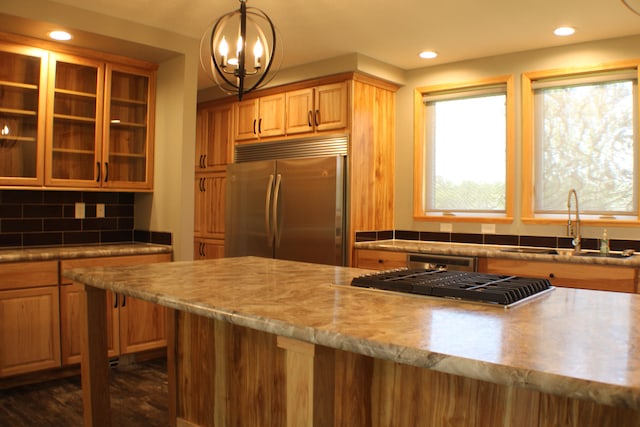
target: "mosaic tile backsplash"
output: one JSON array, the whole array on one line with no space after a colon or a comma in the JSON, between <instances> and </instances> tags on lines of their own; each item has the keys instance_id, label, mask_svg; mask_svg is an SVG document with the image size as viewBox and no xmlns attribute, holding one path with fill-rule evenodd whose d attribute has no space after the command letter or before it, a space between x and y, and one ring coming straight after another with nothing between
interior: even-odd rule
<instances>
[{"instance_id":1,"label":"mosaic tile backsplash","mask_svg":"<svg viewBox=\"0 0 640 427\"><path fill-rule=\"evenodd\" d=\"M171 245L171 233L155 232L143 230L134 230L134 206L135 194L129 193L58 191L18 190L0 190L0 247L49 246L95 244L130 242L136 241ZM85 203L85 218L75 218L76 203ZM98 204L104 204L105 214L103 218L96 217L96 208Z\"/></svg>"}]
</instances>

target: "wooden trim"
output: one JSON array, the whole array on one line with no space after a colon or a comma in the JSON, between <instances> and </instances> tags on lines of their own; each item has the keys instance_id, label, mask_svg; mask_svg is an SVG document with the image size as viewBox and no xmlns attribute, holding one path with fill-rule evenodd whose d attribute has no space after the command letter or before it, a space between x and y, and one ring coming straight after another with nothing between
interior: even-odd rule
<instances>
[{"instance_id":1,"label":"wooden trim","mask_svg":"<svg viewBox=\"0 0 640 427\"><path fill-rule=\"evenodd\" d=\"M168 418L170 427L179 427L184 425L177 416L178 398L177 386L178 382L177 371L177 335L178 311L167 308L166 313L167 323L167 347L166 352L167 360L168 394Z\"/></svg>"}]
</instances>

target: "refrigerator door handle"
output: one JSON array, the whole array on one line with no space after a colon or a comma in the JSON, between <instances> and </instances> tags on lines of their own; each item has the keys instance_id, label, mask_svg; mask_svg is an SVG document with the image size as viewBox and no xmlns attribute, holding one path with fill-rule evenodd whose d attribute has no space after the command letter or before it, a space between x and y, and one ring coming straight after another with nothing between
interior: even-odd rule
<instances>
[{"instance_id":1,"label":"refrigerator door handle","mask_svg":"<svg viewBox=\"0 0 640 427\"><path fill-rule=\"evenodd\" d=\"M275 189L272 206L273 231L275 240L275 247L278 248L280 243L280 235L278 227L278 221L279 223L278 215L279 193L280 193L282 174L277 174L275 186Z\"/></svg>"},{"instance_id":2,"label":"refrigerator door handle","mask_svg":"<svg viewBox=\"0 0 640 427\"><path fill-rule=\"evenodd\" d=\"M265 221L266 235L267 243L268 247L272 247L273 239L273 233L271 213L272 197L274 176L275 175L271 174L267 185L265 203Z\"/></svg>"}]
</instances>

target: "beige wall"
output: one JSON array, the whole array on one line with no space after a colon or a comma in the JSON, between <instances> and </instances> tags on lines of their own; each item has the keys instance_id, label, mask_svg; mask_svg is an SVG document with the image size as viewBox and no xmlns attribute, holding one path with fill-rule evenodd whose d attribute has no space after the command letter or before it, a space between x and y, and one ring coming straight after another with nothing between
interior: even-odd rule
<instances>
[{"instance_id":1,"label":"beige wall","mask_svg":"<svg viewBox=\"0 0 640 427\"><path fill-rule=\"evenodd\" d=\"M496 233L504 234L564 236L566 231L564 226L547 226L525 225L517 219L520 215L521 161L521 126L520 113L521 109L520 80L522 72L560 68L585 66L614 61L640 58L640 36L629 37L525 52L467 61L446 65L410 71L406 75L406 84L397 93L396 173L395 228L406 230L440 231L440 224L435 222L419 222L413 220L412 196L413 192L413 92L415 88L436 84L475 80L487 77L509 74L515 75L516 89L516 157L516 179L515 220L513 224L496 225ZM640 227L615 228L607 226L610 238L619 239L640 239ZM481 224L467 224L453 223L453 232L481 233ZM582 235L586 237L599 237L602 233L602 227L585 227Z\"/></svg>"}]
</instances>

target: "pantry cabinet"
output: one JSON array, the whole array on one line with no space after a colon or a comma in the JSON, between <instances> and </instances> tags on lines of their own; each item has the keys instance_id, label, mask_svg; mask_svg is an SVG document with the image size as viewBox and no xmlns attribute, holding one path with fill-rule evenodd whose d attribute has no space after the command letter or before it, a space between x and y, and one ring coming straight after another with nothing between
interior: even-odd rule
<instances>
[{"instance_id":1,"label":"pantry cabinet","mask_svg":"<svg viewBox=\"0 0 640 427\"><path fill-rule=\"evenodd\" d=\"M200 238L196 237L194 240L194 260L214 259L224 257L224 239L216 239Z\"/></svg>"},{"instance_id":2,"label":"pantry cabinet","mask_svg":"<svg viewBox=\"0 0 640 427\"><path fill-rule=\"evenodd\" d=\"M43 262L0 263L0 378L46 369L60 367L61 363L60 352L59 306L58 287L58 261L47 261Z\"/></svg>"},{"instance_id":3,"label":"pantry cabinet","mask_svg":"<svg viewBox=\"0 0 640 427\"><path fill-rule=\"evenodd\" d=\"M152 191L156 72L157 66L145 62L82 50L80 54L63 53L0 41L0 186L31 186L35 187L140 191ZM42 42L32 41L36 46Z\"/></svg>"},{"instance_id":4,"label":"pantry cabinet","mask_svg":"<svg viewBox=\"0 0 640 427\"><path fill-rule=\"evenodd\" d=\"M44 181L44 154L46 90L46 81L48 62L48 55L46 51L0 42L0 186L41 186Z\"/></svg>"},{"instance_id":5,"label":"pantry cabinet","mask_svg":"<svg viewBox=\"0 0 640 427\"><path fill-rule=\"evenodd\" d=\"M196 173L214 170L224 170L227 164L233 161L232 125L233 111L233 103L224 103L211 105L204 107L198 109L197 116L196 141Z\"/></svg>"},{"instance_id":6,"label":"pantry cabinet","mask_svg":"<svg viewBox=\"0 0 640 427\"><path fill-rule=\"evenodd\" d=\"M255 140L259 138L282 136L285 134L285 96L283 93L272 95L236 102L234 111L235 119L235 131L234 136L236 141L249 140Z\"/></svg>"},{"instance_id":7,"label":"pantry cabinet","mask_svg":"<svg viewBox=\"0 0 640 427\"><path fill-rule=\"evenodd\" d=\"M347 82L340 82L315 87L286 92L286 134L290 135L343 129L347 127L347 113L348 87Z\"/></svg>"},{"instance_id":8,"label":"pantry cabinet","mask_svg":"<svg viewBox=\"0 0 640 427\"><path fill-rule=\"evenodd\" d=\"M107 293L107 340L110 357L166 347L166 308L134 298L112 293ZM62 363L66 365L80 362L81 356L80 327L81 315L82 285L67 280L63 278L60 287L61 349ZM76 268L102 266L120 266L146 264L170 261L170 254L158 254L154 255L144 255L61 260L61 270Z\"/></svg>"}]
</instances>

